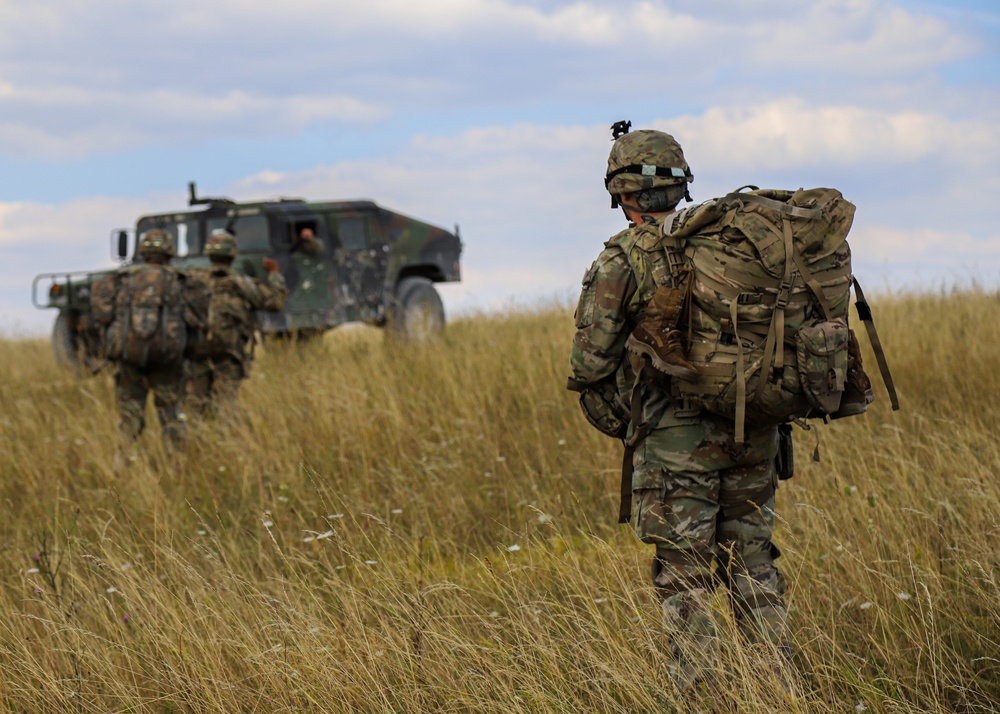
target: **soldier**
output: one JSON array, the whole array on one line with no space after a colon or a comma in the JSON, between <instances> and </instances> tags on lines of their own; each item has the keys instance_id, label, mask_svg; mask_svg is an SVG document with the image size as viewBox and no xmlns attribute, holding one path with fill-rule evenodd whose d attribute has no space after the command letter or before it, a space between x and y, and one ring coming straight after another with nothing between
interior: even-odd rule
<instances>
[{"instance_id":1,"label":"soldier","mask_svg":"<svg viewBox=\"0 0 1000 714\"><path fill-rule=\"evenodd\" d=\"M623 469L621 522L629 522L632 502L636 536L655 547L651 581L660 599L672 657L669 676L682 692L716 679L710 673L718 665L719 641L709 599L719 583L726 584L740 629L765 652L788 652L783 578L773 563L780 553L772 543L777 427L747 428L745 447L735 447L733 420L699 410L672 395L670 375L685 376L694 368L685 361L676 327L682 307L677 290L684 285L684 266L670 266L671 286L658 285L652 271L667 267L649 262L660 235L661 222L686 198L693 176L678 143L668 134L648 129L617 136L609 156L606 183L614 207L621 206L630 226L609 240L586 276L575 317L577 331L572 344L570 388L585 393L581 402L595 426L605 418L617 426L601 429L626 439L626 458ZM651 360L658 357L660 370L652 370ZM767 657L768 666L781 664Z\"/></svg>"},{"instance_id":2,"label":"soldier","mask_svg":"<svg viewBox=\"0 0 1000 714\"><path fill-rule=\"evenodd\" d=\"M317 257L323 254L325 246L322 240L316 238L313 228L309 227L303 227L299 232L298 238L292 248L292 252L300 252L305 255L312 257Z\"/></svg>"},{"instance_id":3,"label":"soldier","mask_svg":"<svg viewBox=\"0 0 1000 714\"><path fill-rule=\"evenodd\" d=\"M274 259L264 258L263 265L268 275L266 283L232 271L231 266L239 251L235 236L225 231L216 231L207 241L204 252L211 262L210 268L191 271L210 286L211 297L204 339L193 348L187 367L186 397L191 410L201 415L205 414L213 400L225 408L230 408L235 404L240 382L248 376L252 352L253 322L251 310L282 311L287 295L287 287Z\"/></svg>"},{"instance_id":4,"label":"soldier","mask_svg":"<svg viewBox=\"0 0 1000 714\"><path fill-rule=\"evenodd\" d=\"M188 344L195 341L206 320L208 303L206 286L169 264L176 252L171 235L154 228L141 236L137 251L142 262L125 267L98 279L93 286L92 309L95 320L105 328L104 347L106 358L117 365L115 380L115 395L118 406L120 431L125 443L134 442L144 429L147 396L151 391L164 438L174 446L181 445L185 436L185 417L181 408L183 381L183 356ZM116 461L122 461L120 450Z\"/></svg>"}]
</instances>

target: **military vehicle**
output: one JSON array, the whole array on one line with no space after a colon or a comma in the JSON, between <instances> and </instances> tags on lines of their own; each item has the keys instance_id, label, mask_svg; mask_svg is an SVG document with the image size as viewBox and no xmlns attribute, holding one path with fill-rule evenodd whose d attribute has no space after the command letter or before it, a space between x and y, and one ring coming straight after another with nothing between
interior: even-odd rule
<instances>
[{"instance_id":1,"label":"military vehicle","mask_svg":"<svg viewBox=\"0 0 1000 714\"><path fill-rule=\"evenodd\" d=\"M112 231L113 253L123 265L134 259L138 239L149 229L158 228L171 233L178 251L172 265L195 267L209 264L201 249L214 230L227 229L236 236L241 252L232 267L252 277L264 278L263 258L276 258L290 291L283 313L257 313L258 328L266 335L310 337L345 323L360 322L382 327L395 336L419 341L444 330L445 317L441 299L433 283L459 281L462 244L456 227L454 233L389 210L367 200L315 202L289 198L239 203L227 198L199 197L193 182L189 186L189 210L141 216L133 228ZM66 367L84 373L95 371L102 363L99 330L90 317L90 289L93 281L108 270L41 274L34 279L32 290L35 307L58 309L52 339L57 360ZM306 254L301 236L306 228L323 244L320 254Z\"/></svg>"}]
</instances>

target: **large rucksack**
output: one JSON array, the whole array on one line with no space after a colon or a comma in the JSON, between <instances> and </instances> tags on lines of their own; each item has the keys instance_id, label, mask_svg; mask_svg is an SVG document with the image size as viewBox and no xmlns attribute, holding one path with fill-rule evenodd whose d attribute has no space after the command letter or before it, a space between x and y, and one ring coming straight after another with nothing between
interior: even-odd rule
<instances>
[{"instance_id":1,"label":"large rucksack","mask_svg":"<svg viewBox=\"0 0 1000 714\"><path fill-rule=\"evenodd\" d=\"M175 363L182 359L187 345L189 328L200 328L198 311L205 308L194 303L184 273L160 264L147 264L106 275L95 282L92 297L92 312L99 323L108 325L105 335L105 353L108 359L142 367Z\"/></svg>"},{"instance_id":2,"label":"large rucksack","mask_svg":"<svg viewBox=\"0 0 1000 714\"><path fill-rule=\"evenodd\" d=\"M687 360L699 371L696 379L673 379L677 395L712 412L734 419L736 444L743 443L745 427L777 424L800 418L830 416L837 412L844 392L848 366L850 288L854 281L847 238L856 208L835 189L743 190L672 215L663 220L658 244L643 246L629 257L644 256L658 285L685 284L691 293L687 319ZM858 313L866 323L894 408L899 408L866 302L858 292Z\"/></svg>"},{"instance_id":3,"label":"large rucksack","mask_svg":"<svg viewBox=\"0 0 1000 714\"><path fill-rule=\"evenodd\" d=\"M204 336L193 348L193 357L206 358L228 354L242 359L252 332L252 320L250 308L245 292L240 282L241 278L227 270L216 270L208 274L211 296L209 303Z\"/></svg>"}]
</instances>

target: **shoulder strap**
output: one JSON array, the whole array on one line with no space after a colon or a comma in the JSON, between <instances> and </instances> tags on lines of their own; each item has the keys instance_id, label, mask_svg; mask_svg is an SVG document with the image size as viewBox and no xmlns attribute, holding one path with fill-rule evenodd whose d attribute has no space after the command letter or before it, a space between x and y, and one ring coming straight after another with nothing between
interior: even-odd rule
<instances>
[{"instance_id":1,"label":"shoulder strap","mask_svg":"<svg viewBox=\"0 0 1000 714\"><path fill-rule=\"evenodd\" d=\"M866 300L857 278L852 278L856 294L856 309L859 317L864 323L877 360L881 375L888 392L893 411L899 410L900 406L894 385L884 352L874 324L872 312L870 307Z\"/></svg>"}]
</instances>

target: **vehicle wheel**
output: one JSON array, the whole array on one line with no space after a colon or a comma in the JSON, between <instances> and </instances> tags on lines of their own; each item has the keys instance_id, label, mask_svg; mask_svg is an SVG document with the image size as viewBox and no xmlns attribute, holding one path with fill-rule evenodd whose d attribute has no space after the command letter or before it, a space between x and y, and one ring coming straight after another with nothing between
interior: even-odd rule
<instances>
[{"instance_id":1,"label":"vehicle wheel","mask_svg":"<svg viewBox=\"0 0 1000 714\"><path fill-rule=\"evenodd\" d=\"M443 305L440 296L429 279L421 277L408 277L401 280L397 287L387 328L389 334L408 340L423 341L434 338L443 332L445 324L445 317Z\"/></svg>"},{"instance_id":2,"label":"vehicle wheel","mask_svg":"<svg viewBox=\"0 0 1000 714\"><path fill-rule=\"evenodd\" d=\"M96 339L89 339L81 332L70 327L70 315L60 312L55 321L52 334L52 344L54 357L58 366L68 370L77 376L84 377L92 376L102 361L96 350Z\"/></svg>"}]
</instances>

